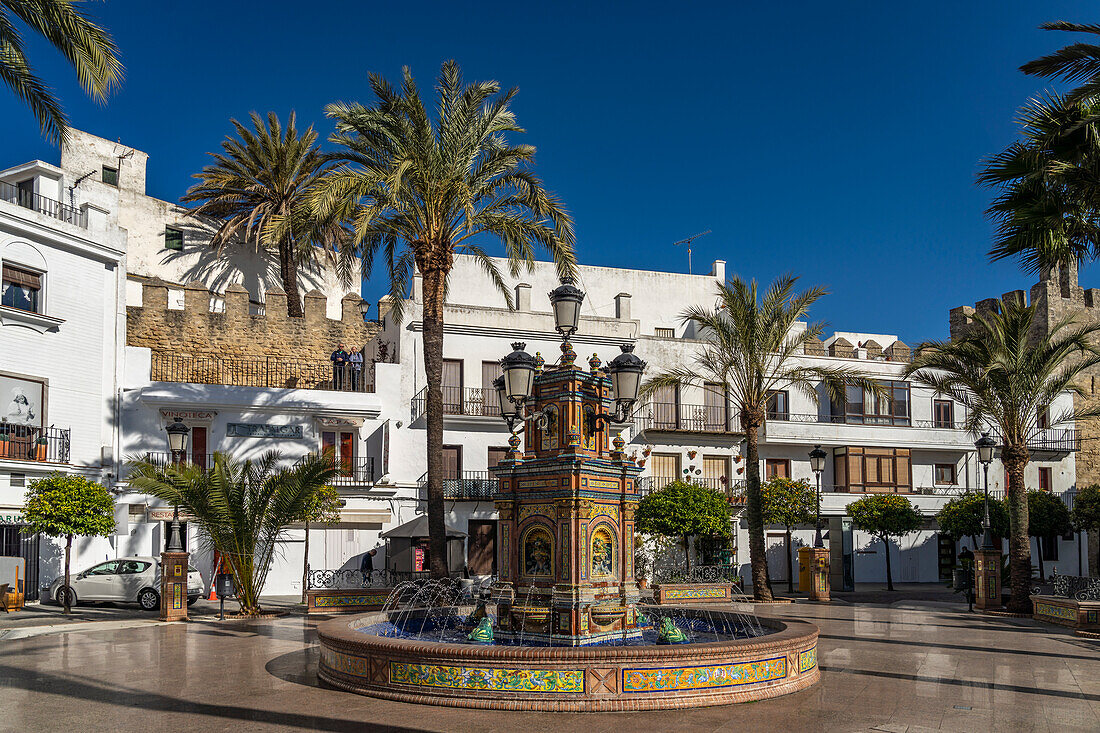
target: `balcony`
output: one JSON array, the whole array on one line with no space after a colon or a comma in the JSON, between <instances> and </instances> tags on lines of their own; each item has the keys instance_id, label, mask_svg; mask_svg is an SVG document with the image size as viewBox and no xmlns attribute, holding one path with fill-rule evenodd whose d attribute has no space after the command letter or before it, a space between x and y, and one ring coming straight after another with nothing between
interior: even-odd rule
<instances>
[{"instance_id":1,"label":"balcony","mask_svg":"<svg viewBox=\"0 0 1100 733\"><path fill-rule=\"evenodd\" d=\"M447 416L500 417L501 413L495 389L443 386L442 390L443 402L443 414ZM426 413L427 388L425 387L416 394L411 403L412 420L417 420Z\"/></svg>"},{"instance_id":2,"label":"balcony","mask_svg":"<svg viewBox=\"0 0 1100 733\"><path fill-rule=\"evenodd\" d=\"M474 501L491 501L498 488L499 483L497 479L490 471L466 471L460 472L459 477L443 478L444 499L449 500ZM418 480L419 488L426 489L428 484L426 471Z\"/></svg>"},{"instance_id":3,"label":"balcony","mask_svg":"<svg viewBox=\"0 0 1100 733\"><path fill-rule=\"evenodd\" d=\"M374 391L373 364L365 365L362 370L355 370L349 365L338 367L327 360L291 360L275 357L247 359L210 356L185 356L154 352L151 362L151 381L268 388L320 390L369 393Z\"/></svg>"},{"instance_id":4,"label":"balcony","mask_svg":"<svg viewBox=\"0 0 1100 733\"><path fill-rule=\"evenodd\" d=\"M670 484L675 481L680 480L723 492L727 495L731 504L739 506L743 505L745 496L746 481L742 479L731 480L694 477L675 477L647 476L636 479L636 485L639 495L643 497Z\"/></svg>"},{"instance_id":5,"label":"balcony","mask_svg":"<svg viewBox=\"0 0 1100 733\"><path fill-rule=\"evenodd\" d=\"M708 405L673 403L648 403L639 407L633 418L634 428L639 434L647 431L660 432L711 433L725 434L740 432L732 427L729 411L724 405Z\"/></svg>"},{"instance_id":6,"label":"balcony","mask_svg":"<svg viewBox=\"0 0 1100 733\"><path fill-rule=\"evenodd\" d=\"M45 463L68 464L70 456L70 444L71 430L51 427L45 428L4 423L0 423L0 460L27 461Z\"/></svg>"},{"instance_id":7,"label":"balcony","mask_svg":"<svg viewBox=\"0 0 1100 733\"><path fill-rule=\"evenodd\" d=\"M333 486L355 486L374 485L374 458L357 458L338 461L337 469L338 473L329 483ZM214 466L214 452L203 454L189 454L185 456L184 461L205 470ZM167 452L148 452L141 455L141 459L160 465L167 465L171 460L171 455ZM284 456L281 467L298 466L305 457L289 458ZM243 461L247 459L225 453L235 460ZM257 455L250 457L251 461L257 459Z\"/></svg>"},{"instance_id":8,"label":"balcony","mask_svg":"<svg viewBox=\"0 0 1100 733\"><path fill-rule=\"evenodd\" d=\"M22 189L12 183L0 182L0 200L17 205L55 219L86 229L88 225L86 213L76 208Z\"/></svg>"},{"instance_id":9,"label":"balcony","mask_svg":"<svg viewBox=\"0 0 1100 733\"><path fill-rule=\"evenodd\" d=\"M1032 453L1066 454L1079 451L1080 447L1080 440L1076 429L1045 429L1027 439L1027 449ZM994 429L989 432L999 443L1003 442L1002 434L998 429Z\"/></svg>"}]
</instances>

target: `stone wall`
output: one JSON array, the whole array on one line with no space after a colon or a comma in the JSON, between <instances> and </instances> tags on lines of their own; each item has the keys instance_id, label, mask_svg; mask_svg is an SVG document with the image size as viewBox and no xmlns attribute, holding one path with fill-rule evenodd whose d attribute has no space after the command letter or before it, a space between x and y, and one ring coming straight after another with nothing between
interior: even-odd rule
<instances>
[{"instance_id":1,"label":"stone wall","mask_svg":"<svg viewBox=\"0 0 1100 733\"><path fill-rule=\"evenodd\" d=\"M286 295L280 290L267 291L264 315L249 315L249 292L241 285L231 285L224 291L224 312L212 312L210 305L214 294L199 282L185 286L183 310L168 309L168 285L158 279L143 284L142 307L127 307L127 345L150 348L153 353L189 357L215 357L231 359L255 359L273 357L290 360L327 362L338 343L344 342L349 350L365 348L368 359L374 355L377 324L364 321L359 309L360 297L350 292L340 300L342 318L337 320L326 318L327 299L316 289L304 295L304 317L290 318L286 313Z\"/></svg>"}]
</instances>

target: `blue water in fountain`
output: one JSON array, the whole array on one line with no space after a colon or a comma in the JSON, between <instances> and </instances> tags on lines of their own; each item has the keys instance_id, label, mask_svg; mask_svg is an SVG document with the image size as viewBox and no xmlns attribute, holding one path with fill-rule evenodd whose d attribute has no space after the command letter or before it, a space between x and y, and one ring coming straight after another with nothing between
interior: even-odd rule
<instances>
[{"instance_id":1,"label":"blue water in fountain","mask_svg":"<svg viewBox=\"0 0 1100 733\"><path fill-rule=\"evenodd\" d=\"M357 631L383 637L456 644L487 645L483 642L470 641L467 636L476 624L470 617L471 608L487 601L489 584L463 584L450 580L421 580L402 583L392 592L383 609L388 615L389 621L361 627ZM668 618L686 635L688 643L709 643L751 638L773 633L772 629L762 626L754 614L725 611L715 613L705 610L663 606L638 606L638 613L645 617L641 636L625 637L607 637L590 645L613 646L651 646L657 644L657 630L663 618ZM490 644L502 646L556 646L551 636L550 642L525 638L521 631L518 639L497 638ZM496 617L489 602L485 611L496 629Z\"/></svg>"}]
</instances>

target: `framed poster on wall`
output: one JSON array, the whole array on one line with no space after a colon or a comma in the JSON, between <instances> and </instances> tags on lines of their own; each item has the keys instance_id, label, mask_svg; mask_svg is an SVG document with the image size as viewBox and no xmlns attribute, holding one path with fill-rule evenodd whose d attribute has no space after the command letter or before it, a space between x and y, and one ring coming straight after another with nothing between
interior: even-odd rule
<instances>
[{"instance_id":1,"label":"framed poster on wall","mask_svg":"<svg viewBox=\"0 0 1100 733\"><path fill-rule=\"evenodd\" d=\"M44 386L42 382L34 380L0 374L0 420L12 425L35 427L42 427L45 419Z\"/></svg>"}]
</instances>

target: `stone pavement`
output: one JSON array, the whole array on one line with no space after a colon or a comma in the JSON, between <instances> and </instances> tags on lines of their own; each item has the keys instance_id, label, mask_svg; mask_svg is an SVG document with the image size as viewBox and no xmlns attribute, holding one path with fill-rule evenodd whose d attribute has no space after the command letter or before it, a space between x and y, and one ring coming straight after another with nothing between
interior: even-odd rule
<instances>
[{"instance_id":1,"label":"stone pavement","mask_svg":"<svg viewBox=\"0 0 1100 733\"><path fill-rule=\"evenodd\" d=\"M424 707L372 699L320 687L316 680L316 619L295 615L257 622L209 622L103 629L89 623L79 631L0 642L0 730L142 731L151 729L261 731L305 729L327 731L508 731L517 729L566 731L749 730L765 727L787 731L912 731L941 729L955 731L1097 731L1100 725L1100 644L1029 620L969 615L959 602L900 601L890 606L797 604L761 607L761 615L806 617L822 627L819 649L823 680L814 688L782 698L749 704L679 711L612 714L528 714Z\"/></svg>"}]
</instances>

